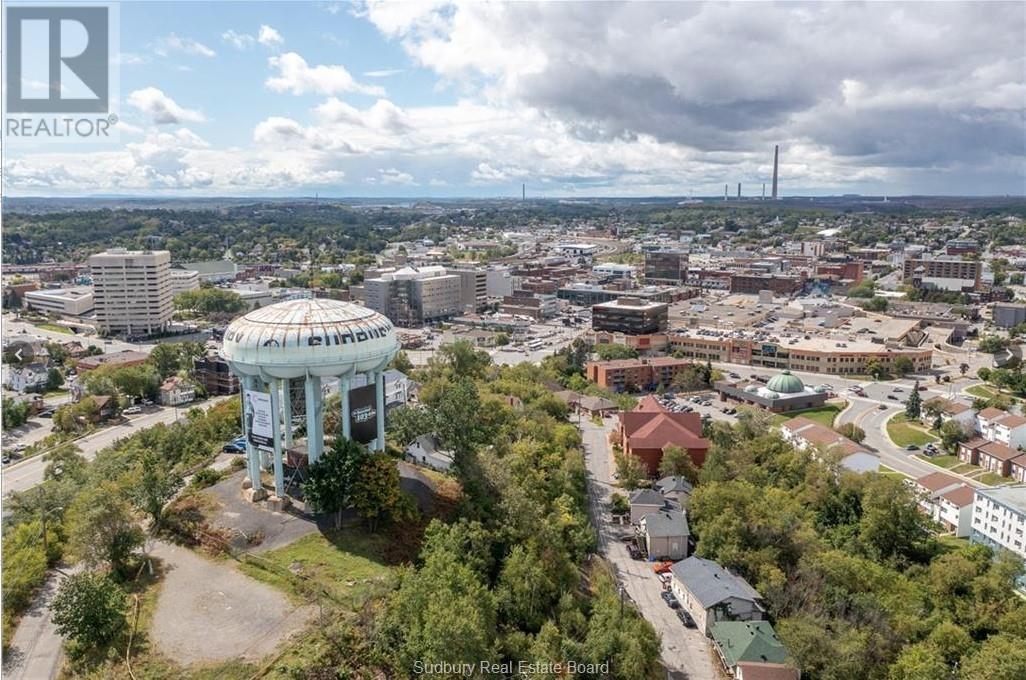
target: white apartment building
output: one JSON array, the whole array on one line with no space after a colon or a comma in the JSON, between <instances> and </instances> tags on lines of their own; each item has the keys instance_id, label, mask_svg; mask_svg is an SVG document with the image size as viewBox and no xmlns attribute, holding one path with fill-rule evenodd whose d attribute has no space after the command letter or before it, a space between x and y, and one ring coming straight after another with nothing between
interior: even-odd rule
<instances>
[{"instance_id":1,"label":"white apartment building","mask_svg":"<svg viewBox=\"0 0 1026 680\"><path fill-rule=\"evenodd\" d=\"M26 305L30 308L46 313L61 316L81 317L92 312L94 308L94 297L92 289L88 287L78 287L62 289L45 289L25 292L23 297Z\"/></svg>"},{"instance_id":2,"label":"white apartment building","mask_svg":"<svg viewBox=\"0 0 1026 680\"><path fill-rule=\"evenodd\" d=\"M1026 418L992 407L982 410L977 417L980 433L983 438L1003 444L1012 449L1026 448Z\"/></svg>"},{"instance_id":3,"label":"white apartment building","mask_svg":"<svg viewBox=\"0 0 1026 680\"><path fill-rule=\"evenodd\" d=\"M975 493L971 537L971 542L1008 549L1026 560L1026 485L1018 485L976 489Z\"/></svg>"},{"instance_id":4,"label":"white apartment building","mask_svg":"<svg viewBox=\"0 0 1026 680\"><path fill-rule=\"evenodd\" d=\"M959 538L967 537L971 534L974 502L974 489L952 476L939 471L914 480L907 480L908 484L917 491L919 507L947 532Z\"/></svg>"},{"instance_id":5,"label":"white apartment building","mask_svg":"<svg viewBox=\"0 0 1026 680\"><path fill-rule=\"evenodd\" d=\"M605 263L594 265L591 270L593 274L604 277L625 278L625 279L634 278L636 273L635 268L631 265L612 263Z\"/></svg>"},{"instance_id":6,"label":"white apartment building","mask_svg":"<svg viewBox=\"0 0 1026 680\"><path fill-rule=\"evenodd\" d=\"M195 270L179 269L171 269L170 272L172 292L172 297L181 293L200 289L200 281L199 272Z\"/></svg>"},{"instance_id":7,"label":"white apartment building","mask_svg":"<svg viewBox=\"0 0 1026 680\"><path fill-rule=\"evenodd\" d=\"M131 336L150 335L166 331L170 324L172 312L172 290L169 251L130 251L118 248L90 256L88 262L93 283L97 327L101 332Z\"/></svg>"}]
</instances>

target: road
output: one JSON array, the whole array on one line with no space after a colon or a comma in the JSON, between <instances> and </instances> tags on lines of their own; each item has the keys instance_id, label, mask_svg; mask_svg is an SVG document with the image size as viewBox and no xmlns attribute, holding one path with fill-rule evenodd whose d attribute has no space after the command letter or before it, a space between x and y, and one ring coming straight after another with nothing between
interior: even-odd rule
<instances>
[{"instance_id":1,"label":"road","mask_svg":"<svg viewBox=\"0 0 1026 680\"><path fill-rule=\"evenodd\" d=\"M133 350L143 352L149 352L154 346L153 344L135 343L128 343L120 340L112 339L106 340L95 335L78 334L57 332L41 328L24 321L18 321L13 313L2 314L4 339L16 340L18 335L37 336L51 341L66 342L70 340L77 340L87 347L91 344L101 349L106 353Z\"/></svg>"},{"instance_id":2,"label":"road","mask_svg":"<svg viewBox=\"0 0 1026 680\"><path fill-rule=\"evenodd\" d=\"M121 439L132 435L144 429L160 423L171 424L176 418L176 409L168 407L159 407L156 411L129 418L125 423L106 427L74 442L87 460L92 460L99 451ZM46 465L41 456L35 456L26 460L7 466L0 477L4 497L15 492L22 492L42 482ZM228 397L217 397L196 406L205 410ZM187 409L179 408L177 412L178 417L182 417Z\"/></svg>"},{"instance_id":3,"label":"road","mask_svg":"<svg viewBox=\"0 0 1026 680\"><path fill-rule=\"evenodd\" d=\"M58 634L52 621L49 605L52 598L66 574L59 571L51 571L47 579L31 607L21 619L10 641L10 647L4 658L3 673L4 680L51 680L57 676L63 658L62 649L63 640Z\"/></svg>"},{"instance_id":4,"label":"road","mask_svg":"<svg viewBox=\"0 0 1026 680\"><path fill-rule=\"evenodd\" d=\"M693 680L718 680L721 676L714 665L709 641L701 632L685 627L661 597L662 585L648 562L631 559L621 537L633 529L608 522L607 504L613 490L611 483L611 461L607 437L615 421L608 418L601 427L585 419L580 424L586 458L589 500L589 515L597 531L600 554L612 564L618 580L643 617L653 625L661 640L661 661L667 668L671 677Z\"/></svg>"}]
</instances>

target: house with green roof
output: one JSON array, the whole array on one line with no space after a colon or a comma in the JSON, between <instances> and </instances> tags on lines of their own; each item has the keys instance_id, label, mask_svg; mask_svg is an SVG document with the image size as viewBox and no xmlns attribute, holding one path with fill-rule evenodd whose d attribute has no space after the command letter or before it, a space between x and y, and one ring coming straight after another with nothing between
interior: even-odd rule
<instances>
[{"instance_id":1,"label":"house with green roof","mask_svg":"<svg viewBox=\"0 0 1026 680\"><path fill-rule=\"evenodd\" d=\"M710 634L717 652L725 668L732 674L738 663L749 662L784 664L789 656L787 650L777 637L772 625L767 621L719 621L710 626Z\"/></svg>"}]
</instances>

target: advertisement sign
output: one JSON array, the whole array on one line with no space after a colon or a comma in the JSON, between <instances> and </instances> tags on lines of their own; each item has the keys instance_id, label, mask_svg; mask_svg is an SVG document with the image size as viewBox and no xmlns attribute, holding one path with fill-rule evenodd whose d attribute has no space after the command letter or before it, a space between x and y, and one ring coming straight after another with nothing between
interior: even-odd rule
<instances>
[{"instance_id":1,"label":"advertisement sign","mask_svg":"<svg viewBox=\"0 0 1026 680\"><path fill-rule=\"evenodd\" d=\"M244 398L244 408L247 439L252 445L267 448L273 448L273 414L270 393L246 390Z\"/></svg>"},{"instance_id":2,"label":"advertisement sign","mask_svg":"<svg viewBox=\"0 0 1026 680\"><path fill-rule=\"evenodd\" d=\"M372 384L350 390L350 433L352 439L366 445L376 438L376 395L375 386Z\"/></svg>"}]
</instances>

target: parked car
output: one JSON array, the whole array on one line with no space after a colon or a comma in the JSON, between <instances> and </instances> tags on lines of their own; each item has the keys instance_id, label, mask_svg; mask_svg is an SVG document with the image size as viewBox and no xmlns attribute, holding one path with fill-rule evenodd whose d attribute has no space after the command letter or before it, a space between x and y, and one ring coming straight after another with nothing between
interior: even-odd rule
<instances>
[{"instance_id":1,"label":"parked car","mask_svg":"<svg viewBox=\"0 0 1026 680\"><path fill-rule=\"evenodd\" d=\"M28 448L28 445L24 443L18 443L13 446L12 449L15 453L20 453L24 451Z\"/></svg>"},{"instance_id":2,"label":"parked car","mask_svg":"<svg viewBox=\"0 0 1026 680\"><path fill-rule=\"evenodd\" d=\"M660 594L669 607L673 609L677 609L681 606L674 596L672 592L667 590L663 590Z\"/></svg>"},{"instance_id":3,"label":"parked car","mask_svg":"<svg viewBox=\"0 0 1026 680\"><path fill-rule=\"evenodd\" d=\"M52 409L48 409L39 413L39 417L44 418L52 418L54 414L54 410Z\"/></svg>"},{"instance_id":4,"label":"parked car","mask_svg":"<svg viewBox=\"0 0 1026 680\"><path fill-rule=\"evenodd\" d=\"M678 607L675 611L678 617L686 628L695 628L696 626L695 622L688 612L682 608Z\"/></svg>"},{"instance_id":5,"label":"parked car","mask_svg":"<svg viewBox=\"0 0 1026 680\"><path fill-rule=\"evenodd\" d=\"M887 397L890 400L898 401L898 398L892 394L888 394Z\"/></svg>"},{"instance_id":6,"label":"parked car","mask_svg":"<svg viewBox=\"0 0 1026 680\"><path fill-rule=\"evenodd\" d=\"M903 389L899 387L895 387L892 392L899 393L903 392Z\"/></svg>"},{"instance_id":7,"label":"parked car","mask_svg":"<svg viewBox=\"0 0 1026 680\"><path fill-rule=\"evenodd\" d=\"M653 566L653 568L656 574L661 574L669 572L673 565L673 561L663 561Z\"/></svg>"},{"instance_id":8,"label":"parked car","mask_svg":"<svg viewBox=\"0 0 1026 680\"><path fill-rule=\"evenodd\" d=\"M138 414L142 412L141 407L137 406L131 406L123 409L123 414L127 415Z\"/></svg>"},{"instance_id":9,"label":"parked car","mask_svg":"<svg viewBox=\"0 0 1026 680\"><path fill-rule=\"evenodd\" d=\"M244 447L240 447L233 442L225 444L222 448L222 452L227 453L240 453L244 451Z\"/></svg>"},{"instance_id":10,"label":"parked car","mask_svg":"<svg viewBox=\"0 0 1026 680\"><path fill-rule=\"evenodd\" d=\"M880 410L886 410L886 408L887 408L885 404L879 404L877 408Z\"/></svg>"},{"instance_id":11,"label":"parked car","mask_svg":"<svg viewBox=\"0 0 1026 680\"><path fill-rule=\"evenodd\" d=\"M638 547L630 543L627 547L629 554L631 558L637 560L641 560L643 556L641 552Z\"/></svg>"},{"instance_id":12,"label":"parked car","mask_svg":"<svg viewBox=\"0 0 1026 680\"><path fill-rule=\"evenodd\" d=\"M905 447L905 450L909 451L913 451L920 450L918 446L914 444L910 444Z\"/></svg>"}]
</instances>

